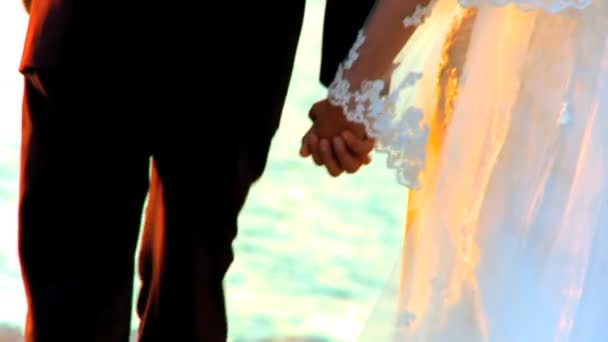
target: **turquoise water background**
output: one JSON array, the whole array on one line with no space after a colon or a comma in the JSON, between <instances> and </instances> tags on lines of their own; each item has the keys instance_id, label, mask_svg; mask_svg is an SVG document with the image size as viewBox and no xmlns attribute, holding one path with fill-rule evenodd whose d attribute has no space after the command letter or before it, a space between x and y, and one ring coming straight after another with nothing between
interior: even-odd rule
<instances>
[{"instance_id":1,"label":"turquoise water background","mask_svg":"<svg viewBox=\"0 0 608 342\"><path fill-rule=\"evenodd\" d=\"M374 154L375 162L357 174L333 179L309 160L300 159L297 153L301 136L308 127L307 111L311 104L326 95L318 80L324 0L308 0L305 24L299 47L295 70L280 129L274 140L267 169L262 180L254 186L240 219L240 233L235 243L236 259L227 276L226 286L231 340L248 341L289 336L300 337L316 337L324 341L354 341L396 261L401 244L407 192L396 183L393 172L386 169L384 156ZM18 186L18 169L22 81L17 71L27 20L18 0L0 1L0 322L22 327L25 311L25 303L16 250L16 202Z\"/></svg>"}]
</instances>

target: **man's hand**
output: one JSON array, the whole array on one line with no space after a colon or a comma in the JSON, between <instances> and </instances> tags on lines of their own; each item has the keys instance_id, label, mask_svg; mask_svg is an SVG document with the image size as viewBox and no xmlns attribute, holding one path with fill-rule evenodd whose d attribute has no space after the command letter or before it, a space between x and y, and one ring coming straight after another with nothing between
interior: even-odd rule
<instances>
[{"instance_id":1,"label":"man's hand","mask_svg":"<svg viewBox=\"0 0 608 342\"><path fill-rule=\"evenodd\" d=\"M336 177L344 172L353 173L359 170L362 165L371 163L369 155L374 146L375 141L366 137L365 128L360 124L349 122L345 117L341 108L332 105L326 100L315 103L310 112L310 116L314 123L303 139L300 154L304 157L312 156L315 163L320 166L324 165L332 176Z\"/></svg>"}]
</instances>

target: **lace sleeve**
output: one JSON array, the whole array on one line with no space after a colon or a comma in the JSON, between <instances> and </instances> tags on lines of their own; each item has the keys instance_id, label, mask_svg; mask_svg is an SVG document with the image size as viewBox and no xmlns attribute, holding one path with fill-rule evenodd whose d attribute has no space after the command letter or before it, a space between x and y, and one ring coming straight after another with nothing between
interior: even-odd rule
<instances>
[{"instance_id":1,"label":"lace sleeve","mask_svg":"<svg viewBox=\"0 0 608 342\"><path fill-rule=\"evenodd\" d=\"M414 92L423 77L422 69L429 70L419 64L412 68L412 60L404 63L404 59L429 59L429 54L419 54L416 49L442 39L441 26L454 12L467 7L501 6L511 4L523 10L542 10L554 13L566 10L574 10L587 8L593 0L378 0L371 15L360 32L356 41L347 57L339 67L334 80L329 88L328 95L329 100L333 105L342 107L347 119L364 125L368 135L377 141L376 150L388 154L388 167L397 170L398 182L409 188L416 189L422 185L423 172L425 168L426 150L429 128L425 121L424 111L411 101L404 93ZM424 75L424 79L435 77L432 71ZM427 63L440 62L432 60Z\"/></svg>"},{"instance_id":2,"label":"lace sleeve","mask_svg":"<svg viewBox=\"0 0 608 342\"><path fill-rule=\"evenodd\" d=\"M422 123L422 111L414 107L410 107L404 112L397 113L396 106L402 90L415 84L421 75L415 72L410 73L389 88L389 79L394 80L391 76L396 68L396 58L417 27L429 12L433 2L428 0L415 1L409 0L378 0L373 13L364 27L359 33L358 37L347 57L339 67L334 80L329 88L329 100L334 105L342 107L348 120L362 124L366 127L367 135L377 140L377 150L388 154L388 163L390 168L398 169L398 181L407 187L414 188L419 186L418 176L424 165L424 151L428 130Z\"/></svg>"}]
</instances>

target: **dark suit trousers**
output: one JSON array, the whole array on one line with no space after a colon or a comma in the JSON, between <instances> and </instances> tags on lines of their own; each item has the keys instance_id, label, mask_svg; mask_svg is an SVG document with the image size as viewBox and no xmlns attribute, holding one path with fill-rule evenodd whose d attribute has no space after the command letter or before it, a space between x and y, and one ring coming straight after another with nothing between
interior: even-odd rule
<instances>
[{"instance_id":1,"label":"dark suit trousers","mask_svg":"<svg viewBox=\"0 0 608 342\"><path fill-rule=\"evenodd\" d=\"M134 261L145 198L151 186L139 261L142 284L137 307L141 320L141 341L226 341L227 331L223 279L233 259L232 243L237 233L237 218L250 187L263 173L271 140L277 127L290 78L301 21L301 13L295 13L288 30L281 30L262 47L269 53L251 58L251 66L266 60L271 69L251 67L247 80L264 79L262 84L254 83L235 100L230 88L235 77L224 73L213 82L221 91L206 93L195 80L200 77L215 77L206 70L204 75L160 70L152 73L134 70L71 68L35 71L26 77L24 98L19 235L19 252L29 306L26 333L27 342L128 342L133 298ZM151 157L154 161L154 173L149 183Z\"/></svg>"}]
</instances>

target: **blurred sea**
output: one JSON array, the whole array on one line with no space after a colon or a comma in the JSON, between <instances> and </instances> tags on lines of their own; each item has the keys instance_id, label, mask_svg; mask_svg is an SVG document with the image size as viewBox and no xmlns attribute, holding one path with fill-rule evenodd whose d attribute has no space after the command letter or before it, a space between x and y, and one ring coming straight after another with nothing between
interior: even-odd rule
<instances>
[{"instance_id":1,"label":"blurred sea","mask_svg":"<svg viewBox=\"0 0 608 342\"><path fill-rule=\"evenodd\" d=\"M254 341L284 337L308 337L323 341L351 341L355 340L397 260L402 238L407 191L396 183L393 172L386 169L384 156L375 155L375 162L355 175L333 179L310 161L299 158L298 149L301 136L309 126L307 114L309 105L326 95L318 80L324 0L308 0L306 16L293 78L280 129L274 140L267 169L262 180L254 186L240 220L240 232L235 244L236 259L228 274L226 285L231 341ZM0 1L0 324L10 324L22 329L26 309L16 250L16 221L22 80L17 71L27 20L19 0Z\"/></svg>"}]
</instances>

